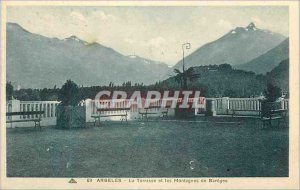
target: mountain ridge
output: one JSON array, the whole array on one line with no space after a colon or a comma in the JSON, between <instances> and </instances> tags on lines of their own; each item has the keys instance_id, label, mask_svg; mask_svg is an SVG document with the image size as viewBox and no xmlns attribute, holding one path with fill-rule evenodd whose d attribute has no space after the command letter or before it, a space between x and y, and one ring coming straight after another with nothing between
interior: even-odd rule
<instances>
[{"instance_id":1,"label":"mountain ridge","mask_svg":"<svg viewBox=\"0 0 300 190\"><path fill-rule=\"evenodd\" d=\"M98 43L88 43L75 36L71 36L65 39L51 38L29 32L17 24L7 23L7 80L17 84L24 88L39 88L52 87L55 85L61 86L66 80L71 79L81 85L89 86L94 85L105 85L111 83L120 84L127 80L133 83L139 83L150 84L156 82L152 79L160 79L169 69L168 65L164 63L140 57L133 59L118 52L111 48Z\"/></svg>"},{"instance_id":2,"label":"mountain ridge","mask_svg":"<svg viewBox=\"0 0 300 190\"><path fill-rule=\"evenodd\" d=\"M287 38L279 33L275 33L268 30L264 30L257 28L254 23L250 23L247 27L237 27L231 30L227 33L219 38L211 42L205 44L199 48L189 55L185 57L185 64L186 68L193 66L208 65L218 65L222 64L227 63L233 66L242 64L246 63L255 58L265 53L279 44ZM181 68L182 64L182 60L181 60L172 68Z\"/></svg>"},{"instance_id":3,"label":"mountain ridge","mask_svg":"<svg viewBox=\"0 0 300 190\"><path fill-rule=\"evenodd\" d=\"M289 58L289 38L288 38L282 42L277 46L265 53L252 60L247 63L240 65L236 65L236 68L248 71L252 71L258 74L264 74L270 71L274 68L279 65L280 62Z\"/></svg>"}]
</instances>

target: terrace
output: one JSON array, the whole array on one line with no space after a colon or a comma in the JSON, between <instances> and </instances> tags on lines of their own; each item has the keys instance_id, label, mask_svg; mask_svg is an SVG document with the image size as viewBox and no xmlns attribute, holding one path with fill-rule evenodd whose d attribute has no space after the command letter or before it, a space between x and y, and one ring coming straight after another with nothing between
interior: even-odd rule
<instances>
[{"instance_id":1,"label":"terrace","mask_svg":"<svg viewBox=\"0 0 300 190\"><path fill-rule=\"evenodd\" d=\"M197 117L193 120L176 120L172 117L168 120L152 119L146 123L142 121L132 120L126 125L116 121L103 122L100 127L93 127L93 123L87 123L85 128L66 130L57 129L53 126L45 127L40 131L32 128L7 128L7 176L12 177L203 177L207 176L212 177L288 176L288 154L289 150L288 135L288 128L284 127L262 129L260 120L252 118L228 117Z\"/></svg>"}]
</instances>

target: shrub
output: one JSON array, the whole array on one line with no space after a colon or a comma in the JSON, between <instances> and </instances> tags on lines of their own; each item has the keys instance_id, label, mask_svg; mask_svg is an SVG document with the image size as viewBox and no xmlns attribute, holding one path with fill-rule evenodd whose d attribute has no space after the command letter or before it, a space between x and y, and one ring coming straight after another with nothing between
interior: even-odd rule
<instances>
[{"instance_id":1,"label":"shrub","mask_svg":"<svg viewBox=\"0 0 300 190\"><path fill-rule=\"evenodd\" d=\"M74 82L70 80L67 80L65 84L62 87L59 92L58 96L58 100L62 102L60 104L64 106L77 106L80 100L79 93L79 89L78 85Z\"/></svg>"}]
</instances>

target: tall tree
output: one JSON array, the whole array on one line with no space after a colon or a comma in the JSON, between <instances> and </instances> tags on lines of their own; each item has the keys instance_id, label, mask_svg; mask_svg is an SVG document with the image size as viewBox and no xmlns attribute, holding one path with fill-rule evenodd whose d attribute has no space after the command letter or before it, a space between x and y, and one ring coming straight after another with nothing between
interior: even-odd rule
<instances>
[{"instance_id":1,"label":"tall tree","mask_svg":"<svg viewBox=\"0 0 300 190\"><path fill-rule=\"evenodd\" d=\"M270 82L267 86L267 89L265 91L265 95L268 102L275 102L280 96L281 98L281 90L280 88L276 86L271 83Z\"/></svg>"},{"instance_id":2,"label":"tall tree","mask_svg":"<svg viewBox=\"0 0 300 190\"><path fill-rule=\"evenodd\" d=\"M67 81L62 87L59 92L58 98L62 105L66 106L71 105L71 106L75 106L79 103L80 99L79 94L79 89L78 85L74 82L70 80L67 80Z\"/></svg>"},{"instance_id":3,"label":"tall tree","mask_svg":"<svg viewBox=\"0 0 300 190\"><path fill-rule=\"evenodd\" d=\"M7 82L6 85L6 100L9 101L7 100L12 100L13 94L13 87L11 83L12 82Z\"/></svg>"},{"instance_id":4,"label":"tall tree","mask_svg":"<svg viewBox=\"0 0 300 190\"><path fill-rule=\"evenodd\" d=\"M174 69L175 75L176 73L175 80L179 83L180 83L182 89L185 90L188 88L188 79L190 82L197 78L199 78L200 74L196 74L193 67L191 67L187 70L185 70L182 72L178 69Z\"/></svg>"}]
</instances>

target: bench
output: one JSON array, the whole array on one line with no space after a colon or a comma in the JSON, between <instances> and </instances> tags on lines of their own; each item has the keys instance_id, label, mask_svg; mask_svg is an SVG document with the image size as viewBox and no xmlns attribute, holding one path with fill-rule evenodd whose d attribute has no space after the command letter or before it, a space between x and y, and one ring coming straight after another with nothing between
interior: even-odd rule
<instances>
[{"instance_id":1,"label":"bench","mask_svg":"<svg viewBox=\"0 0 300 190\"><path fill-rule=\"evenodd\" d=\"M258 116L259 114L260 116L260 111L258 110L253 110L239 109L228 109L229 112L230 110L232 117L233 117L237 115L237 112L256 112Z\"/></svg>"},{"instance_id":2,"label":"bench","mask_svg":"<svg viewBox=\"0 0 300 190\"><path fill-rule=\"evenodd\" d=\"M128 111L130 111L130 108L101 108L97 109L98 114L93 115L90 117L94 118L95 122L94 120L94 125L95 127L98 120L98 125L100 125L100 118L107 117L121 116L121 122L122 124L125 119L126 123L128 123L127 116L128 118ZM125 111L125 113L121 113L105 114L101 114L104 112L108 112L110 111Z\"/></svg>"},{"instance_id":3,"label":"bench","mask_svg":"<svg viewBox=\"0 0 300 190\"><path fill-rule=\"evenodd\" d=\"M139 110L139 114L141 115L141 120L147 119L145 120L148 121L148 115L159 114L161 114L162 118L162 119L167 118L168 118L168 109L159 111L152 112L154 111L149 112L149 110L154 109L158 109L162 107L160 106L148 106L150 107L144 108L144 111Z\"/></svg>"},{"instance_id":4,"label":"bench","mask_svg":"<svg viewBox=\"0 0 300 190\"><path fill-rule=\"evenodd\" d=\"M271 128L272 126L272 120L278 120L278 128L279 126L281 121L283 121L283 122L286 127L288 126L287 123L286 119L288 111L287 109L277 109L273 110L269 110L264 112L261 112L261 121L263 122L263 126L265 126L266 121Z\"/></svg>"},{"instance_id":5,"label":"bench","mask_svg":"<svg viewBox=\"0 0 300 190\"><path fill-rule=\"evenodd\" d=\"M41 119L41 115L45 114L45 111L29 111L27 112L7 112L6 115L7 117L18 116L28 116L32 115L38 117L36 118L17 119L15 120L9 119L11 120L6 120L6 123L23 122L34 122L35 126L34 126L36 129L38 126L41 130L41 124L40 126Z\"/></svg>"}]
</instances>

